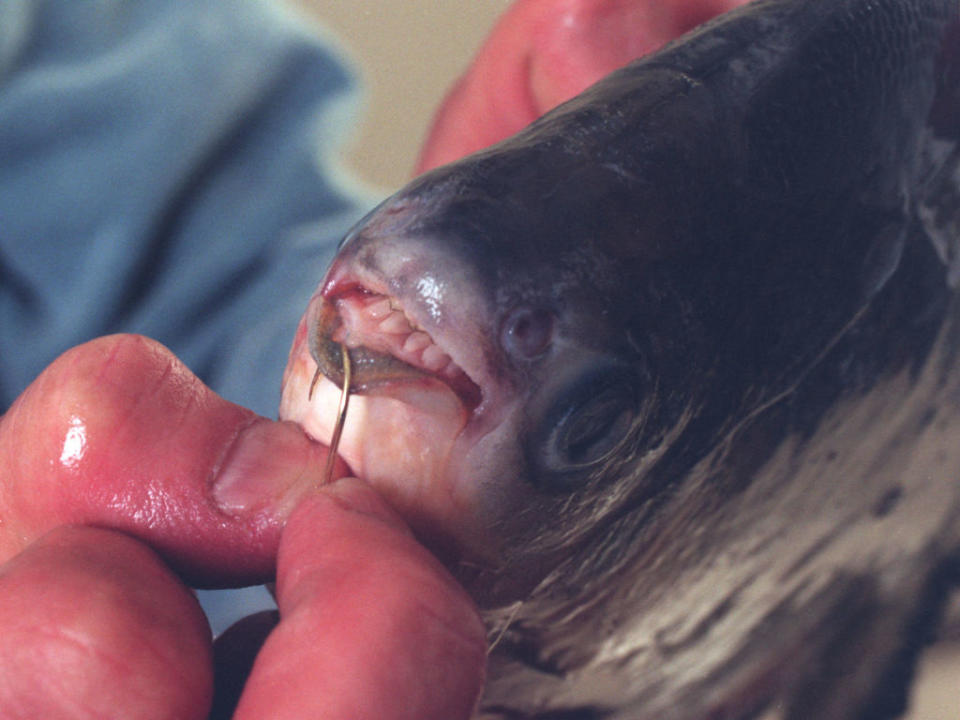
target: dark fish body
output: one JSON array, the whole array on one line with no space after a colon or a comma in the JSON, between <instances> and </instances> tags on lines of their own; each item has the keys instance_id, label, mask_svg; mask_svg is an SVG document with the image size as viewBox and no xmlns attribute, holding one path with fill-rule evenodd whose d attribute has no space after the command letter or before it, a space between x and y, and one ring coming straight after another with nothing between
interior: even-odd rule
<instances>
[{"instance_id":1,"label":"dark fish body","mask_svg":"<svg viewBox=\"0 0 960 720\"><path fill-rule=\"evenodd\" d=\"M425 538L449 546L456 573L487 610L495 643L482 718L760 719L883 719L901 713L915 657L934 629L960 560L960 89L960 5L954 0L765 0L728 14L614 74L504 143L421 177L371 214L349 237L307 316L312 352L324 374L338 380L334 341L342 326L360 367L358 391L422 405L448 391L459 399L461 424L430 478L462 501L449 519L439 505L407 513ZM453 359L442 372L401 361L353 315L385 296Z\"/></svg>"}]
</instances>

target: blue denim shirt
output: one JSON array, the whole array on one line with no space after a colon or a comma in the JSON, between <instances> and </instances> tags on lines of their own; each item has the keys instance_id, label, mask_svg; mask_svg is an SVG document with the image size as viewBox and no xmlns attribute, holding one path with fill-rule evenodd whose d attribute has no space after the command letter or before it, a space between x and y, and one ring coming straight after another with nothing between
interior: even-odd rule
<instances>
[{"instance_id":1,"label":"blue denim shirt","mask_svg":"<svg viewBox=\"0 0 960 720\"><path fill-rule=\"evenodd\" d=\"M117 331L143 333L166 344L219 393L270 417L276 412L281 373L299 316L345 230L373 200L337 174L335 151L354 104L355 83L329 44L269 0L0 0L0 412L61 351L90 338Z\"/></svg>"},{"instance_id":2,"label":"blue denim shirt","mask_svg":"<svg viewBox=\"0 0 960 720\"><path fill-rule=\"evenodd\" d=\"M274 417L282 371L298 319L328 263L336 243L375 197L337 174L335 153L354 106L356 84L329 41L269 0L0 0L0 413L62 350L112 331L144 333L166 344L222 396ZM243 610L208 601L216 631Z\"/></svg>"}]
</instances>

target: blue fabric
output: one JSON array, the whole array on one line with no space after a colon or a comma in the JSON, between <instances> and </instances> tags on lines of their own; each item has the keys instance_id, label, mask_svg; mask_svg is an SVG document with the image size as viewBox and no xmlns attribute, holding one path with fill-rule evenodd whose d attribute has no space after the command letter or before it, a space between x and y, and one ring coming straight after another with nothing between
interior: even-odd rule
<instances>
[{"instance_id":1,"label":"blue fabric","mask_svg":"<svg viewBox=\"0 0 960 720\"><path fill-rule=\"evenodd\" d=\"M336 176L332 155L352 104L354 81L328 45L267 0L0 0L0 411L62 350L96 336L117 331L144 333L165 343L218 392L265 415L275 414L281 373L299 315L329 260L335 243L373 197L362 197Z\"/></svg>"},{"instance_id":2,"label":"blue fabric","mask_svg":"<svg viewBox=\"0 0 960 720\"><path fill-rule=\"evenodd\" d=\"M275 414L282 371L298 319L343 233L376 198L337 176L333 155L354 104L355 82L330 45L270 0L0 0L0 413L59 352L106 332L139 332L162 341L219 393L270 417ZM242 613L270 603L261 589L245 595L202 594L216 632Z\"/></svg>"}]
</instances>

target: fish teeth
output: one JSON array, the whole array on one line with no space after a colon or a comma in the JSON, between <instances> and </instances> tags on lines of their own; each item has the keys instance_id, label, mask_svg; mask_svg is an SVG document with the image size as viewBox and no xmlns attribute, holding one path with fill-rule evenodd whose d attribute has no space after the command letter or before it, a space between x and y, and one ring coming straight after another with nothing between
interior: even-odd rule
<instances>
[{"instance_id":1,"label":"fish teeth","mask_svg":"<svg viewBox=\"0 0 960 720\"><path fill-rule=\"evenodd\" d=\"M450 363L451 359L439 346L432 344L424 350L421 358L421 362L424 367L430 371L437 372L444 368Z\"/></svg>"},{"instance_id":2,"label":"fish teeth","mask_svg":"<svg viewBox=\"0 0 960 720\"><path fill-rule=\"evenodd\" d=\"M389 334L409 333L411 329L410 324L402 312L393 311L381 321L378 327L380 331Z\"/></svg>"},{"instance_id":3,"label":"fish teeth","mask_svg":"<svg viewBox=\"0 0 960 720\"><path fill-rule=\"evenodd\" d=\"M388 316L395 311L389 299L382 297L372 301L364 307L364 312L372 318L378 320Z\"/></svg>"},{"instance_id":4,"label":"fish teeth","mask_svg":"<svg viewBox=\"0 0 960 720\"><path fill-rule=\"evenodd\" d=\"M443 369L442 374L443 374L452 379L458 377L462 372L458 365L451 359L445 368Z\"/></svg>"},{"instance_id":5,"label":"fish teeth","mask_svg":"<svg viewBox=\"0 0 960 720\"><path fill-rule=\"evenodd\" d=\"M353 299L341 308L344 318L353 318L336 331L334 338L352 348L369 344L391 353L399 359L441 376L454 379L463 373L447 353L435 344L431 336L420 328L407 316L398 302L384 295L371 295ZM379 342L373 339L374 334L382 335Z\"/></svg>"},{"instance_id":6,"label":"fish teeth","mask_svg":"<svg viewBox=\"0 0 960 720\"><path fill-rule=\"evenodd\" d=\"M423 350L434 343L427 333L420 331L416 331L411 333L404 343L402 348L404 353L414 354Z\"/></svg>"}]
</instances>

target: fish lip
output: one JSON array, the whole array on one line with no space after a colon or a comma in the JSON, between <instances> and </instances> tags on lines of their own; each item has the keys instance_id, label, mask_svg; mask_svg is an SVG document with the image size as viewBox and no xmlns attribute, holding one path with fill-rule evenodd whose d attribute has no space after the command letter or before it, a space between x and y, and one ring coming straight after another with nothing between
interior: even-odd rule
<instances>
[{"instance_id":1,"label":"fish lip","mask_svg":"<svg viewBox=\"0 0 960 720\"><path fill-rule=\"evenodd\" d=\"M364 382L362 378L354 385L355 391L371 394L389 394L384 391L399 385L427 384L439 382L450 388L469 412L475 411L483 403L484 391L475 371L466 368L477 368L474 358L468 358L464 367L464 353L454 348L443 338L438 338L435 325L428 313L417 312L416 303L404 302L403 293L396 290L382 275L342 257L334 263L315 298L320 301L319 315L308 329L309 347L311 355L318 366L318 371L336 385L342 387L343 373L338 342L332 339L332 318L323 314L336 314L336 321L341 319L334 303L354 293L385 297L400 308L415 329L426 333L432 342L448 355L459 372L459 377L452 377L409 362L393 354L363 347L348 346L357 373L357 355L369 362L389 358L397 367L397 375ZM327 326L326 336L315 339L314 330L318 323ZM326 347L320 348L321 341Z\"/></svg>"},{"instance_id":2,"label":"fish lip","mask_svg":"<svg viewBox=\"0 0 960 720\"><path fill-rule=\"evenodd\" d=\"M385 295L390 295L390 289L385 279L377 273L369 271L341 255L335 259L322 283L318 294L326 300L343 294L352 288L361 287L376 294Z\"/></svg>"}]
</instances>

